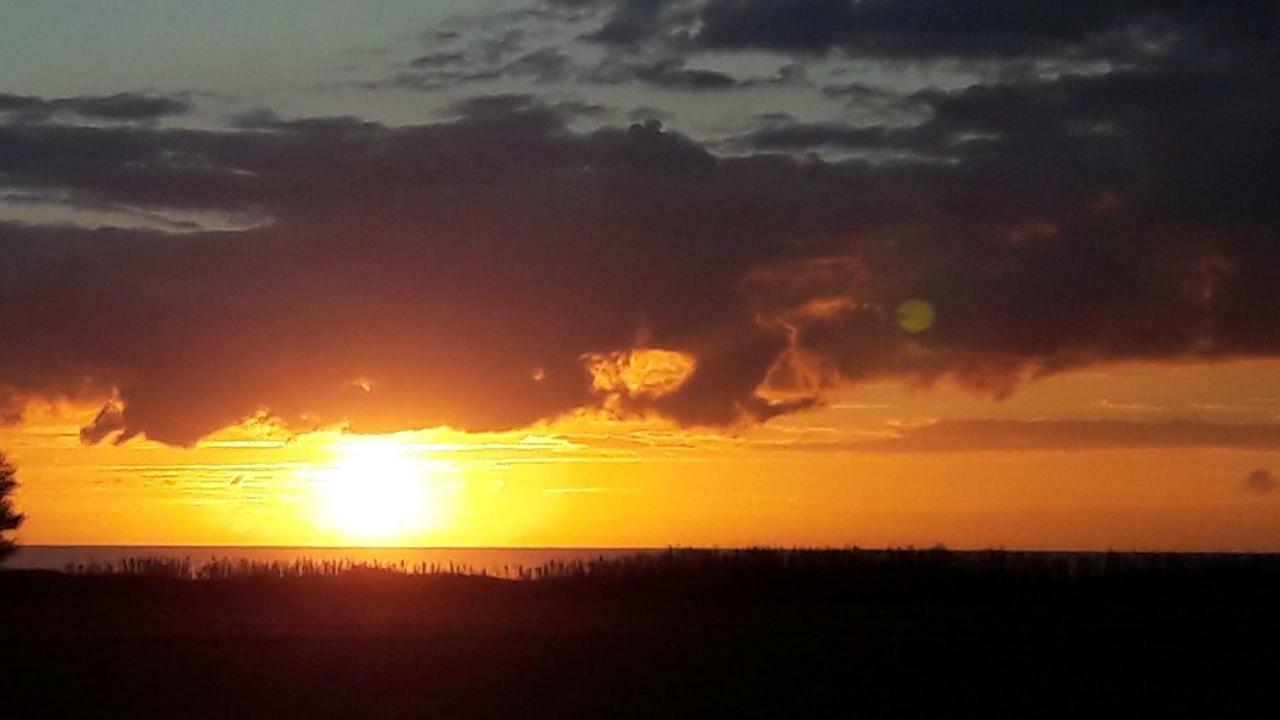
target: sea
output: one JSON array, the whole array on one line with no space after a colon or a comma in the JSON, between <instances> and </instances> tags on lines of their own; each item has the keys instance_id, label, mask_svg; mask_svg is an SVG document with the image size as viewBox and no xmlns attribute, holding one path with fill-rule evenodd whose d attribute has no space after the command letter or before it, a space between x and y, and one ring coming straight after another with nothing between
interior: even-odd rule
<instances>
[{"instance_id":1,"label":"sea","mask_svg":"<svg viewBox=\"0 0 1280 720\"><path fill-rule=\"evenodd\" d=\"M433 566L444 569L454 568L461 572L511 575L519 568L533 568L556 562L586 561L660 552L659 548L605 548L415 547L305 547L291 546L269 547L240 546L46 545L25 545L3 563L6 569L72 570L78 567L114 565L129 559L156 558L189 560L194 567L212 561L237 561L291 563L300 559L314 562L339 561L407 567Z\"/></svg>"}]
</instances>

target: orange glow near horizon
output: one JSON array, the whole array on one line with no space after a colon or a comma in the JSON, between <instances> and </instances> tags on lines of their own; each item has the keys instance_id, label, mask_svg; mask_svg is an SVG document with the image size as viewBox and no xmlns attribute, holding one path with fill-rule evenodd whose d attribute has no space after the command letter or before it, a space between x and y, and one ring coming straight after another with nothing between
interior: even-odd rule
<instances>
[{"instance_id":1,"label":"orange glow near horizon","mask_svg":"<svg viewBox=\"0 0 1280 720\"><path fill-rule=\"evenodd\" d=\"M26 544L397 546L582 546L897 545L1061 549L1280 550L1280 492L1249 492L1244 479L1257 469L1280 470L1280 453L1274 445L1230 447L1173 444L1156 447L1090 446L1068 434L1020 447L893 451L873 444L930 424L972 418L1018 421L1102 419L1153 423L1185 419L1232 425L1272 426L1280 422L1280 400L1270 388L1280 361L1242 361L1217 365L1166 366L1137 363L1082 371L1032 382L1000 403L945 384L928 390L875 382L837 392L826 407L729 432L681 428L656 418L619 419L607 413L584 413L510 432L470 433L441 428L359 436L337 428L291 434L262 415L216 433L191 448L170 447L142 438L84 446L77 431L96 411L92 405L33 403L22 425L0 428L0 446L20 470L17 504L30 518L17 537Z\"/></svg>"}]
</instances>

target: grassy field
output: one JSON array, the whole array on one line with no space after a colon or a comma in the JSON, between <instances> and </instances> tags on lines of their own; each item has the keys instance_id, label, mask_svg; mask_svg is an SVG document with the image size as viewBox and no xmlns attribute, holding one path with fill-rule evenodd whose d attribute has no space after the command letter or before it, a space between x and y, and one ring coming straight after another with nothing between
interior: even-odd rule
<instances>
[{"instance_id":1,"label":"grassy field","mask_svg":"<svg viewBox=\"0 0 1280 720\"><path fill-rule=\"evenodd\" d=\"M67 572L0 571L0 717L416 718L1030 716L1124 715L1277 716L1280 633L1280 556L948 552L938 549L884 551L674 551L656 555L508 570L506 578L468 575L465 568L378 568L339 563L277 565L140 560Z\"/></svg>"}]
</instances>

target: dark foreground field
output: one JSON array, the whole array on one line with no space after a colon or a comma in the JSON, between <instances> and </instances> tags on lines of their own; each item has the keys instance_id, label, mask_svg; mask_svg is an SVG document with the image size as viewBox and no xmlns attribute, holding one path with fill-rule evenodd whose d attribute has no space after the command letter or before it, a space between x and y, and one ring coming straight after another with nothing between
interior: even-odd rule
<instances>
[{"instance_id":1,"label":"dark foreground field","mask_svg":"<svg viewBox=\"0 0 1280 720\"><path fill-rule=\"evenodd\" d=\"M235 577L191 580L152 574L80 575L24 571L0 572L0 717L448 718L1018 716L1280 716L1280 558L1252 556L1044 555L924 552L682 552L589 567L551 568L541 580L511 580L451 575L415 576L365 570L286 577L291 572L229 573Z\"/></svg>"}]
</instances>

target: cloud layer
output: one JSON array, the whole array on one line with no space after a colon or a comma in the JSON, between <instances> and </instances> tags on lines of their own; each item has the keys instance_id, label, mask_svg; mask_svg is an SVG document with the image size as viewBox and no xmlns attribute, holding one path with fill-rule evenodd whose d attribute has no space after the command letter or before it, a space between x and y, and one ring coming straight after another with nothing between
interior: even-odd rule
<instances>
[{"instance_id":1,"label":"cloud layer","mask_svg":"<svg viewBox=\"0 0 1280 720\"><path fill-rule=\"evenodd\" d=\"M61 115L99 121L132 122L152 122L171 116L184 114L192 108L188 100L179 98L131 93L126 92L107 96L83 96L49 99L38 97L0 93L0 116L10 115L20 122L39 122L49 120Z\"/></svg>"},{"instance_id":2,"label":"cloud layer","mask_svg":"<svg viewBox=\"0 0 1280 720\"><path fill-rule=\"evenodd\" d=\"M725 426L813 406L831 386L881 377L925 382L946 376L994 396L1009 393L1026 377L1111 360L1272 356L1280 353L1280 261L1276 62L1265 32L1275 21L1248 9L1188 10L1186 3L1058 4L955 3L931 16L920 2L745 2L559 2L541 5L542 16L597 23L582 41L610 47L616 85L669 87L710 97L750 90L740 81L688 64L701 49L781 51L802 63L836 54L926 62L987 56L1001 71L985 84L889 94L833 85L825 97L918 115L920 122L801 122L775 115L747 133L708 141L653 123L580 130L574 121L602 109L553 95L488 95L455 104L445 118L422 125L389 126L348 116L283 119L268 111L243 114L227 128L162 128L150 122L187 111L185 99L130 95L62 100L0 95L0 186L73 206L260 218L237 228L182 233L74 225L0 223L0 318L8 343L0 358L0 416L11 420L22 397L70 396L109 402L83 439L96 442L116 431L181 444L262 411L298 427L347 421L358 431L446 425L475 430L515 427L585 406L661 414L686 424ZM502 68L538 82L556 82L569 60L545 53ZM1109 59L1111 72L1039 74L1036 60ZM927 330L907 332L897 310L911 300L926 301L936 314ZM598 379L605 359L620 373L658 372L611 385ZM454 66L462 56L419 55L418 72ZM116 121L102 126L61 121L63 114ZM677 383L670 363L633 358L681 358Z\"/></svg>"}]
</instances>

